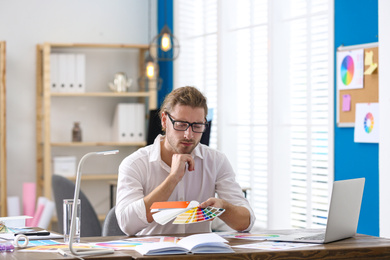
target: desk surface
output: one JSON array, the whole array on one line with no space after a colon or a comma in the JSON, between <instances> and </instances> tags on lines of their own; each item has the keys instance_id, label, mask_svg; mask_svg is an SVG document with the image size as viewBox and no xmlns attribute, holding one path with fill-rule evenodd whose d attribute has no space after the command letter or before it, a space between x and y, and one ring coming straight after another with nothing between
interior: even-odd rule
<instances>
[{"instance_id":1,"label":"desk surface","mask_svg":"<svg viewBox=\"0 0 390 260\"><path fill-rule=\"evenodd\" d=\"M358 259L390 259L390 239L381 238L357 234L355 237L323 245L304 247L295 249L279 251L233 248L235 252L231 254L179 255L155 256L143 256L136 252L131 250L125 251L115 251L115 253L101 256L88 257L85 259L178 259L269 259ZM77 258L64 257L57 253L21 252L17 250L12 253L1 254L1 259L75 259ZM110 241L125 238L123 237L90 237L88 238L82 238L80 242L95 242ZM232 246L260 242L258 241L229 238L229 244ZM268 231L268 233L277 233L274 231ZM286 234L292 231L285 231Z\"/></svg>"}]
</instances>

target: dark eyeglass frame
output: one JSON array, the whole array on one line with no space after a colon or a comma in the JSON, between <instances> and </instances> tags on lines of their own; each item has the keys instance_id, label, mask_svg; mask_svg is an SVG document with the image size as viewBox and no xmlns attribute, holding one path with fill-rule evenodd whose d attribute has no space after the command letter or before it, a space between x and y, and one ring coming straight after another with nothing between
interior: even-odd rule
<instances>
[{"instance_id":1,"label":"dark eyeglass frame","mask_svg":"<svg viewBox=\"0 0 390 260\"><path fill-rule=\"evenodd\" d=\"M169 116L168 117L172 123L173 127L176 131L185 131L191 126L193 132L198 133L204 133L206 130L208 126L208 123L199 123L193 122L195 123L190 123L186 121L174 120L172 119L170 114L169 113L165 113ZM175 123L180 123L187 124L187 127L184 129L176 129L175 127ZM204 130L201 132L194 130L194 125L197 126L204 126Z\"/></svg>"}]
</instances>

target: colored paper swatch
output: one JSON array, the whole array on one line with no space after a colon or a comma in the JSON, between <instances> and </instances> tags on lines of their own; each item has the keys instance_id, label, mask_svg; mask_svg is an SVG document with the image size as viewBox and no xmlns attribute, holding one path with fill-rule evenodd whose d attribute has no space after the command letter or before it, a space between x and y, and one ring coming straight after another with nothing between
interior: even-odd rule
<instances>
[{"instance_id":1,"label":"colored paper swatch","mask_svg":"<svg viewBox=\"0 0 390 260\"><path fill-rule=\"evenodd\" d=\"M221 214L226 210L221 208L209 207L204 208L196 207L198 208L191 209L177 216L173 223L174 224L184 224L195 223L214 220L213 219Z\"/></svg>"}]
</instances>

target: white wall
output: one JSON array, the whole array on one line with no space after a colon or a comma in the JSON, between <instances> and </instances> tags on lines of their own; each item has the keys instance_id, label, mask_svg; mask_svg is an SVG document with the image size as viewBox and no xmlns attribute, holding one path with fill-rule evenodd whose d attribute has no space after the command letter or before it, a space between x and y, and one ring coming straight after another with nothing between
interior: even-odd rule
<instances>
[{"instance_id":1,"label":"white wall","mask_svg":"<svg viewBox=\"0 0 390 260\"><path fill-rule=\"evenodd\" d=\"M381 121L380 122L379 162L379 179L380 201L380 236L385 237L390 237L390 188L389 190L390 182L390 122L389 118L390 112L390 58L389 60L390 54L390 17L388 13L390 9L390 1L386 0L378 0L378 8L379 44L379 92L380 114Z\"/></svg>"},{"instance_id":2,"label":"white wall","mask_svg":"<svg viewBox=\"0 0 390 260\"><path fill-rule=\"evenodd\" d=\"M149 26L149 1L131 0L45 0L0 0L0 40L5 40L7 45L7 155L8 195L22 197L22 182L36 182L35 99L36 81L36 45L46 42L69 43L73 42L84 43L111 43L148 44L150 35L154 37L156 30L156 0L151 0L151 33L148 32ZM108 204L109 191L108 187L106 192Z\"/></svg>"}]
</instances>

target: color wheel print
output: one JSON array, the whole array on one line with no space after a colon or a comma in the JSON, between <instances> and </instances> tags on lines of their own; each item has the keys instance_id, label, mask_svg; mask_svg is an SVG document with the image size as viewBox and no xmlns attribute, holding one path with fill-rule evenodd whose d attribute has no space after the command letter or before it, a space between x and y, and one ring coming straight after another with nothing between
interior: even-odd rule
<instances>
[{"instance_id":1,"label":"color wheel print","mask_svg":"<svg viewBox=\"0 0 390 260\"><path fill-rule=\"evenodd\" d=\"M340 70L341 75L341 79L344 84L345 85L349 85L352 81L354 74L354 62L352 57L348 55L343 59Z\"/></svg>"},{"instance_id":2,"label":"color wheel print","mask_svg":"<svg viewBox=\"0 0 390 260\"><path fill-rule=\"evenodd\" d=\"M369 133L373 130L374 122L374 118L372 114L371 113L367 113L364 120L364 128L367 133Z\"/></svg>"}]
</instances>

